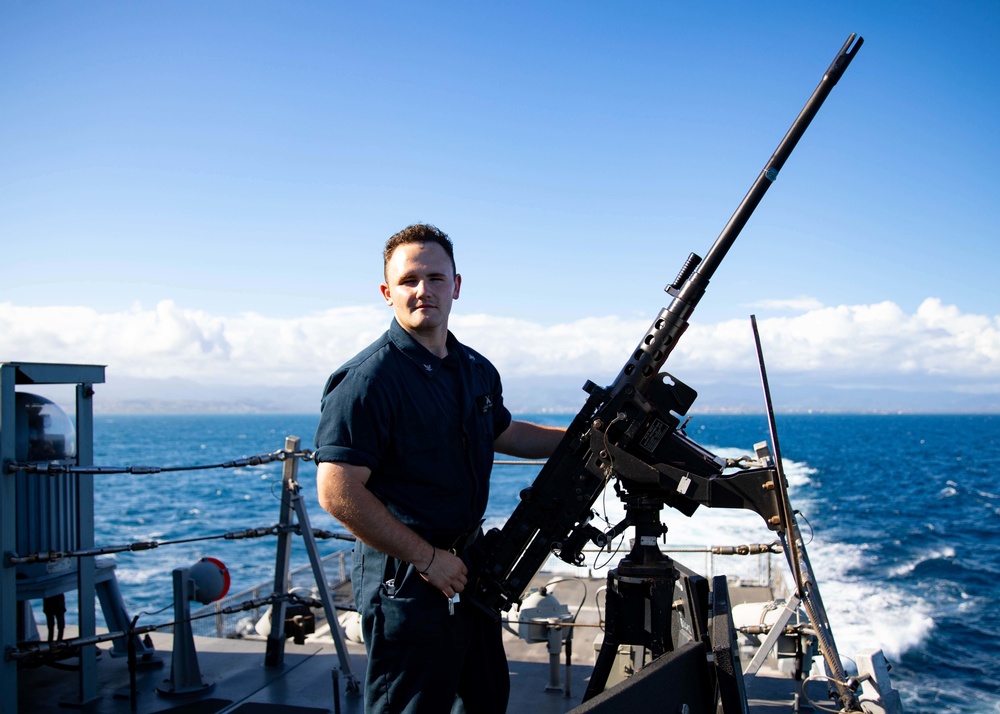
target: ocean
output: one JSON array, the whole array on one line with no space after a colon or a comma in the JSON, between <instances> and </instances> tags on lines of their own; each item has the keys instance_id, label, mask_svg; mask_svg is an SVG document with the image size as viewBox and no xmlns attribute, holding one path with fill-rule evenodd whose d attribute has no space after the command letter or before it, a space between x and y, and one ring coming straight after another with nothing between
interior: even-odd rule
<instances>
[{"instance_id":1,"label":"ocean","mask_svg":"<svg viewBox=\"0 0 1000 714\"><path fill-rule=\"evenodd\" d=\"M842 656L872 646L882 647L892 665L891 678L909 714L1000 712L1000 488L991 468L1000 462L1000 415L780 415L776 417L792 502L804 533L812 534L806 545ZM96 477L96 539L98 547L152 540L166 542L272 525L278 522L281 464L257 467ZM304 448L311 448L317 415L100 416L95 417L95 463L104 466L177 466L219 463L283 448L285 435L301 436ZM209 555L228 565L234 592L273 578L275 538L250 540L204 540L115 555L117 577L130 614L141 614L140 625L164 621L172 601L171 571ZM669 510L664 514L668 545L709 545L769 542L773 538L756 513L700 509L690 518ZM686 429L691 437L719 455L751 454L754 442L769 439L764 415L695 415ZM517 466L495 470L486 525L500 525L516 505L519 491L532 481L538 467ZM342 530L315 502L315 467L305 462L299 473L314 528ZM569 415L522 415L527 419L554 424L568 424ZM293 547L293 566L308 563L298 539ZM613 522L617 503L596 504ZM340 541L321 541L321 551L344 547Z\"/></svg>"}]
</instances>

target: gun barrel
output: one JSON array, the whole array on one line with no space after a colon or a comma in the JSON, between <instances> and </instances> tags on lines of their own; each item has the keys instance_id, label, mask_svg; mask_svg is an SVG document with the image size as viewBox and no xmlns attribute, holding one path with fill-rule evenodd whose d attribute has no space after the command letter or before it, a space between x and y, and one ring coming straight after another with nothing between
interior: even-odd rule
<instances>
[{"instance_id":1,"label":"gun barrel","mask_svg":"<svg viewBox=\"0 0 1000 714\"><path fill-rule=\"evenodd\" d=\"M734 213L704 258L686 276L682 285L672 285L667 288L673 299L669 306L661 311L615 381L615 388L630 383L641 392L656 375L688 325L688 320L704 293L711 278L769 188L776 179L782 167L824 102L862 45L864 39L851 34Z\"/></svg>"},{"instance_id":2,"label":"gun barrel","mask_svg":"<svg viewBox=\"0 0 1000 714\"><path fill-rule=\"evenodd\" d=\"M707 283L770 186L774 182L789 156L828 96L841 77L863 43L863 39L851 34L774 152L749 191L724 228L697 271Z\"/></svg>"}]
</instances>

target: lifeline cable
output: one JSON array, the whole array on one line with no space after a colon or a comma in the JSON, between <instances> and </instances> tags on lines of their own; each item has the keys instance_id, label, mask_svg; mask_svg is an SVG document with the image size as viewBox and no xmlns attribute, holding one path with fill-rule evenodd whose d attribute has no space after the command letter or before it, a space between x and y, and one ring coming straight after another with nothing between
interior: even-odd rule
<instances>
[{"instance_id":1,"label":"lifeline cable","mask_svg":"<svg viewBox=\"0 0 1000 714\"><path fill-rule=\"evenodd\" d=\"M310 450L291 451L282 449L276 451L219 463L198 465L165 467L149 466L74 466L55 463L9 463L6 468L7 473L21 472L31 474L57 475L68 474L100 475L111 474L122 474L145 475L172 472L204 470L223 468L239 468L263 465L274 462L283 462L291 458L298 458L304 461L312 461L315 453Z\"/></svg>"},{"instance_id":2,"label":"lifeline cable","mask_svg":"<svg viewBox=\"0 0 1000 714\"><path fill-rule=\"evenodd\" d=\"M74 651L80 647L99 644L121 638L146 634L177 625L179 621L170 622L131 628L127 631L105 633L54 642L29 642L19 643L17 647L8 649L4 656L12 660L22 660L34 657L54 656ZM311 607L321 607L322 603L318 600L304 597L291 593L275 594L268 597L248 600L242 603L188 618L188 622L224 614L233 614L270 605L280 601L286 601Z\"/></svg>"},{"instance_id":3,"label":"lifeline cable","mask_svg":"<svg viewBox=\"0 0 1000 714\"><path fill-rule=\"evenodd\" d=\"M6 565L13 565L56 561L65 558L79 558L113 554L123 552L136 552L154 549L164 545L172 545L211 540L236 540L277 535L282 531L293 532L302 535L301 524L295 524L283 529L277 525L253 528L221 534L165 541L139 541L122 545L114 545L74 551L50 551L33 553L23 556L9 554L5 559ZM337 539L353 542L357 539L352 535L340 534L321 529L313 529L313 537L320 539Z\"/></svg>"}]
</instances>

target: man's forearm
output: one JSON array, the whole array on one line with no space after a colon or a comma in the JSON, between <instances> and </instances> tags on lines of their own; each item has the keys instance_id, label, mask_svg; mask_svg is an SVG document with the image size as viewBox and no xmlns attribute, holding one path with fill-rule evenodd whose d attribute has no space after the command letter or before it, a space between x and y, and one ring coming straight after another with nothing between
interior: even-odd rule
<instances>
[{"instance_id":1,"label":"man's forearm","mask_svg":"<svg viewBox=\"0 0 1000 714\"><path fill-rule=\"evenodd\" d=\"M510 425L496 441L495 446L496 450L509 455L524 458L546 458L551 455L560 442L565 432L565 428L559 427L546 426L515 420Z\"/></svg>"},{"instance_id":2,"label":"man's forearm","mask_svg":"<svg viewBox=\"0 0 1000 714\"><path fill-rule=\"evenodd\" d=\"M413 530L397 519L381 501L366 488L367 470L342 464L320 463L317 473L317 489L321 506L362 542L396 559L413 564L422 577L449 597L463 590L467 582L467 569L463 561L451 553L436 548Z\"/></svg>"},{"instance_id":3,"label":"man's forearm","mask_svg":"<svg viewBox=\"0 0 1000 714\"><path fill-rule=\"evenodd\" d=\"M422 570L431 559L432 546L414 531L396 518L381 501L362 484L352 479L333 476L324 477L320 474L317 487L321 489L320 504L351 533L366 544L399 560L410 562Z\"/></svg>"}]
</instances>

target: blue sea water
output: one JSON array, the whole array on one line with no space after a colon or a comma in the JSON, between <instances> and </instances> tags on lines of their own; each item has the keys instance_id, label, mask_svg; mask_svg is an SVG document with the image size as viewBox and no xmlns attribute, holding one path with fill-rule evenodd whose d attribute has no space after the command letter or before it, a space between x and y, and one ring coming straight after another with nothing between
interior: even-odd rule
<instances>
[{"instance_id":1,"label":"blue sea water","mask_svg":"<svg viewBox=\"0 0 1000 714\"><path fill-rule=\"evenodd\" d=\"M808 548L839 648L846 655L871 645L883 648L893 666L891 676L908 713L1000 712L1000 487L990 468L1000 462L1000 416L838 415L778 415L779 438L793 501L804 531L812 533ZM281 464L260 467L137 475L96 476L96 537L98 546L152 540L164 542L271 525L278 521ZM310 449L317 416L97 416L95 426L95 462L100 465L178 466L221 462L283 448L285 435L299 435ZM219 558L229 567L235 591L274 577L274 538L247 541L207 540L115 555L118 580L131 614L149 613L171 605L171 571L207 555ZM666 517L671 541L695 544L767 542L771 536L755 513L720 513L701 508L693 517ZM719 454L751 453L754 442L769 439L763 415L696 415L688 427L689 436ZM518 492L534 478L535 467L515 467L496 470L487 519L498 526L515 507ZM314 528L342 529L315 504L314 467L303 463L300 477ZM532 420L567 424L569 416L526 416ZM308 562L299 542L293 550L293 565ZM343 545L322 543L323 552Z\"/></svg>"}]
</instances>

